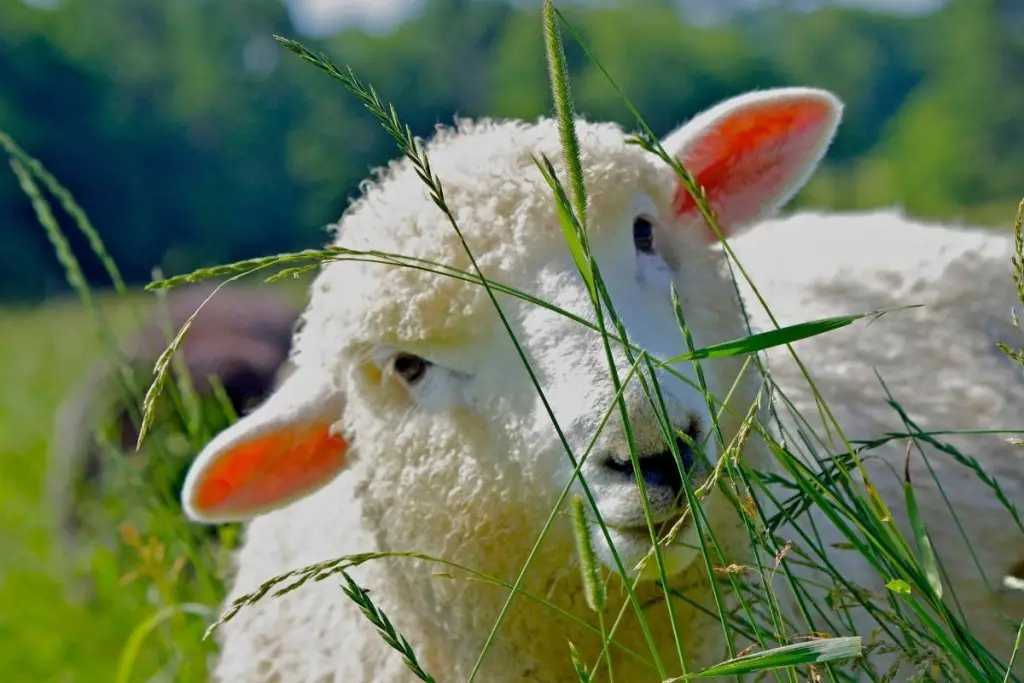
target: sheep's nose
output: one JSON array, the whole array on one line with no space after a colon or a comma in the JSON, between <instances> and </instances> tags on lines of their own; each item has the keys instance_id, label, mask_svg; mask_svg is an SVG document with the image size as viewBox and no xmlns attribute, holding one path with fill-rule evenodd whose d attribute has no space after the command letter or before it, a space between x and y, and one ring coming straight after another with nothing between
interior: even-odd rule
<instances>
[{"instance_id":1,"label":"sheep's nose","mask_svg":"<svg viewBox=\"0 0 1024 683\"><path fill-rule=\"evenodd\" d=\"M669 488L674 499L679 497L683 489L683 473L681 473L675 458L669 448L656 452L638 454L637 461L641 474L647 487L652 488ZM607 468L628 476L631 480L635 480L635 473L633 463L626 452L623 457L615 456L609 457L605 464ZM692 449L684 439L677 437L676 444L685 474L693 469L695 460Z\"/></svg>"}]
</instances>

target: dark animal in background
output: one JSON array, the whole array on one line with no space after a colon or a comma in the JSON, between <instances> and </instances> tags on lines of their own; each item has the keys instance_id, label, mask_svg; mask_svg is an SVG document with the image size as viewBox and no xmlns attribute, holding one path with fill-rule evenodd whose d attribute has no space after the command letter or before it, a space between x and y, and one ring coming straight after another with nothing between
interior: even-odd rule
<instances>
[{"instance_id":1,"label":"dark animal in background","mask_svg":"<svg viewBox=\"0 0 1024 683\"><path fill-rule=\"evenodd\" d=\"M213 405L217 400L215 389L219 384L237 416L243 414L268 395L278 380L290 351L291 339L300 311L296 305L265 287L258 289L224 287L203 305L214 287L196 285L170 291L164 301L154 301L152 313L120 350L119 358L98 361L58 409L51 441L47 491L54 522L55 559L69 568L80 554L99 540L104 530L85 522L88 504L109 493L104 486L105 474L134 459L157 457L173 461L164 448L144 449L136 453L141 400L153 378L153 366L186 320L201 307L175 357L185 367L197 397ZM193 452L186 452L186 461L168 463L175 473L174 490L166 491L167 500L178 506L177 490ZM165 405L156 422L183 418L169 406ZM144 477L130 486L156 485ZM112 519L104 531L116 530L119 519ZM126 460L119 463L110 462L111 453ZM170 403L168 396L162 394L159 403ZM128 369L129 384L125 383L124 369ZM103 431L107 443L97 437Z\"/></svg>"}]
</instances>

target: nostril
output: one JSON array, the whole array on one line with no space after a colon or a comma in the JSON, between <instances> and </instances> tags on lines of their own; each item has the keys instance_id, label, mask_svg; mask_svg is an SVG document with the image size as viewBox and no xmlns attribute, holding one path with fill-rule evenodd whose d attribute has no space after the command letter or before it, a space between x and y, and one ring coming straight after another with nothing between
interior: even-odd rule
<instances>
[{"instance_id":1,"label":"nostril","mask_svg":"<svg viewBox=\"0 0 1024 683\"><path fill-rule=\"evenodd\" d=\"M682 474L672 451L667 449L658 453L645 456L639 459L640 471L645 481L648 486L668 486L676 497L682 490L683 486ZM681 462L686 473L692 468L693 460L692 452L688 446L677 439L677 445Z\"/></svg>"},{"instance_id":2,"label":"nostril","mask_svg":"<svg viewBox=\"0 0 1024 683\"><path fill-rule=\"evenodd\" d=\"M667 449L660 452L638 456L639 471L649 487L669 487L675 497L681 493L683 486L683 480L676 459L671 450ZM676 444L684 472L692 470L695 461L692 449L683 439L677 437ZM610 458L606 464L609 469L629 475L634 477L634 469L631 459L620 460L616 458Z\"/></svg>"},{"instance_id":3,"label":"nostril","mask_svg":"<svg viewBox=\"0 0 1024 683\"><path fill-rule=\"evenodd\" d=\"M666 450L655 455L646 457L640 461L642 476L648 486L668 486L675 496L682 490L682 477L676 462L671 452Z\"/></svg>"}]
</instances>

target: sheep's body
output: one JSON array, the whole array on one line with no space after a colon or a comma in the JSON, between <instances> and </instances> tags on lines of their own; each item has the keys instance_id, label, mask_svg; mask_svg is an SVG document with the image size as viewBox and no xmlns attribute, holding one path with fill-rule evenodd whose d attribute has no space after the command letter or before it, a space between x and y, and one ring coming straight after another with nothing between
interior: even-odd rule
<instances>
[{"instance_id":1,"label":"sheep's body","mask_svg":"<svg viewBox=\"0 0 1024 683\"><path fill-rule=\"evenodd\" d=\"M767 222L731 240L731 246L781 326L831 316L918 304L923 307L891 312L868 324L862 322L793 345L848 439L865 441L911 430L887 402L886 388L921 430L1020 430L1024 392L1020 368L995 346L997 341L1020 348L1023 335L1012 324L1012 310L1021 308L1012 278L1013 234L1008 230L985 230L913 220L894 210L838 215L805 213ZM916 445L910 450L910 471L920 511L940 560L944 561L946 595L954 593L966 612L972 633L1001 658L1008 658L1024 610L1024 591L1006 589L1001 582L1024 558L1019 528L988 486L952 456L918 441L943 488L937 486ZM1021 448L1007 442L1007 434L939 435L935 438L978 460L1017 506L1023 503L1024 479ZM841 453L844 449L832 427L824 432L810 387L785 347L768 350L768 366L774 381L828 447L815 444L818 453ZM912 539L901 490L908 439L897 439L865 453L865 468L908 539ZM882 594L885 580L864 565L856 551L834 551L834 559L853 583ZM740 277L754 329L770 329L770 321ZM790 447L807 455L790 411L778 405ZM953 508L965 533L959 531L948 506ZM877 624L862 622L863 636ZM783 536L800 543L792 529ZM1000 607L1009 619L996 619Z\"/></svg>"},{"instance_id":2,"label":"sheep's body","mask_svg":"<svg viewBox=\"0 0 1024 683\"><path fill-rule=\"evenodd\" d=\"M318 278L295 347L295 372L265 404L211 442L192 466L183 496L187 513L203 522L250 518L229 600L249 592L274 575L348 554L412 551L447 560L507 583L514 582L574 469L483 287L421 270L345 261L328 264ZM698 348L747 333L721 253L712 247L702 219L668 167L627 140L615 125L580 122L577 127L589 199L587 216L591 247L630 340L657 358L685 353L668 290L673 283ZM486 122L439 134L425 149L459 226L484 274L593 322L590 299L564 244L550 190L535 167L533 156L547 155L564 181L556 125L546 119L536 124ZM738 97L702 114L663 142L703 183L725 232L762 217L790 198L818 163L838 123L840 104L822 91L787 89ZM339 577L248 605L219 630L222 648L215 678L226 683L359 683L416 680L339 587ZM572 641L589 667L601 650L596 617L586 605L570 522L560 516L545 536L475 680L491 683L561 683L576 679L567 645ZM508 592L450 566L405 557L372 560L350 570L438 680L467 679ZM622 464L626 432L615 410L581 471L610 530L607 538L591 523L588 530L610 584L605 618L612 623L624 602L614 547L627 575L650 547L635 477L642 476L657 521L678 519L672 475L662 468L667 451L651 407L634 380L624 390L640 472ZM581 456L615 396L600 335L552 311L499 293L498 298L572 451ZM690 670L727 657L721 626L686 600L715 612L702 558L684 544L696 541L691 523L665 553L667 582L686 597L673 599L674 621L661 600L643 611L664 670L653 669L642 629L628 604L614 639L649 663L613 649L616 680L659 682L679 673L677 636ZM407 160L391 165L339 222L334 243L346 248L392 252L472 271L458 237ZM737 237L738 248L785 324L862 308L860 289L841 285L831 301L821 253L808 246L806 264L776 268L770 253L798 253L783 239L819 219L796 216ZM663 399L673 428L702 439L710 433L709 413L691 366L679 364L682 379L658 372ZM746 529L721 491L713 491L702 505L725 558L715 566L750 563ZM720 426L728 444L761 385L749 371L734 390ZM857 355L861 337L875 333L862 325L820 341L824 364L848 355L871 363L873 352ZM702 362L709 391L721 401L731 387L744 359L718 358ZM834 372L846 418L858 419L872 378ZM752 435L742 454L756 468L772 465L766 447ZM620 378L633 364L615 344L611 353ZM636 591L641 604L664 593L649 580ZM778 354L774 354L784 386L800 389ZM688 465L684 474L699 486L708 471ZM890 284L871 309L902 293ZM894 256L891 269L905 274L911 260ZM860 266L849 248L838 255Z\"/></svg>"},{"instance_id":3,"label":"sheep's body","mask_svg":"<svg viewBox=\"0 0 1024 683\"><path fill-rule=\"evenodd\" d=\"M138 434L120 374L122 367L128 369L139 395L144 394L154 364L168 344L168 335L173 335L214 291L209 285L194 285L170 292L165 305L157 304L152 315L126 340L119 361L98 360L64 401L55 416L47 483L51 512L55 521L56 558L65 563L75 556L82 545L83 502L104 492L104 470L109 468L95 439L97 429L108 423L115 427L115 446L128 455L134 452ZM300 312L296 306L272 292L228 288L209 301L195 318L179 353L199 397L212 395L211 377L218 379L235 411L241 413L266 397L273 388L291 347L291 336Z\"/></svg>"}]
</instances>

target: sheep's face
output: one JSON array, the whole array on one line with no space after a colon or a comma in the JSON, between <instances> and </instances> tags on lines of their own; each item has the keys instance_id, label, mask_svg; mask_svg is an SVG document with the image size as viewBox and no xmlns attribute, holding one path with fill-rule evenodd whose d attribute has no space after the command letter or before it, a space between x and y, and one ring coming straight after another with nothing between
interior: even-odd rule
<instances>
[{"instance_id":1,"label":"sheep's face","mask_svg":"<svg viewBox=\"0 0 1024 683\"><path fill-rule=\"evenodd\" d=\"M324 267L296 344L296 371L265 404L217 437L197 459L183 493L187 513L205 522L245 518L283 506L320 488L346 466L349 441L373 471L365 489L405 540L416 539L414 526L445 524L462 543L504 527L509 541L530 546L565 491L592 496L605 527L591 523L594 545L607 567L630 573L651 547L651 526L661 532L684 514L686 484L703 484L720 451L701 381L689 363L659 364L689 351L671 298L673 285L695 347L744 336L743 321L714 236L670 167L633 144L615 125L578 122L578 133L588 197L587 238L615 313L631 347L601 336L590 292L566 245L550 190L533 161L543 155L551 159L565 185L556 125L549 120L534 124L483 122L440 134L425 148L462 235L457 234L407 162L393 164L338 223L338 246L395 253L485 275L502 286L490 294L478 284L420 269L341 261ZM693 119L662 142L703 185L725 233L774 210L800 188L825 152L838 124L840 105L831 95L815 90L794 88L754 93L725 102ZM703 379L711 396L721 402L734 384L740 364L736 359L705 361ZM694 532L684 529L666 552L669 572L683 571L696 556ZM753 377L728 405L734 416L721 420L728 440L753 397ZM513 295L507 287L546 302L549 308ZM618 335L606 307L603 320L614 337ZM619 384L627 421L616 404ZM465 254L462 238L474 253L475 265ZM503 318L497 315L491 295L500 303Z\"/></svg>"}]
</instances>

